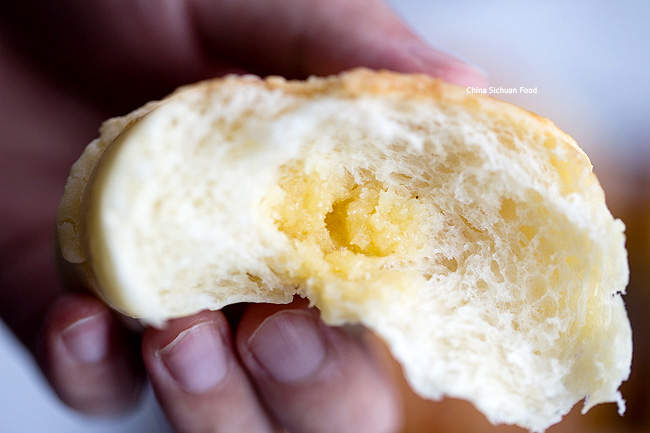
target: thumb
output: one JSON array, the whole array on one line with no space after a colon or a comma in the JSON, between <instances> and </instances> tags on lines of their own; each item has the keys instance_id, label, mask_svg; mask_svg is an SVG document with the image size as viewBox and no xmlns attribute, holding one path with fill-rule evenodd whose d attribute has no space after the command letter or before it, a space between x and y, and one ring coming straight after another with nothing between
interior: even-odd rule
<instances>
[{"instance_id":1,"label":"thumb","mask_svg":"<svg viewBox=\"0 0 650 433\"><path fill-rule=\"evenodd\" d=\"M261 75L276 74L292 77L302 77L312 74L324 75L359 66L377 69L383 68L401 72L419 72L442 78L447 81L465 85L484 85L487 80L482 71L453 55L431 47L417 37L383 0L352 1L342 0L270 0L261 2L256 0L227 1L191 0L191 9L199 35L207 45L211 54L221 59L228 58L232 62Z\"/></svg>"}]
</instances>

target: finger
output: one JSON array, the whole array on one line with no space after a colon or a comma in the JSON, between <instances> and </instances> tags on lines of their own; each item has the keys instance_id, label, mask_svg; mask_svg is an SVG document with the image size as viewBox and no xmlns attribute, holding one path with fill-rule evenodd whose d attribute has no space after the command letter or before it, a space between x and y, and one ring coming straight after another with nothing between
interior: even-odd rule
<instances>
[{"instance_id":1,"label":"finger","mask_svg":"<svg viewBox=\"0 0 650 433\"><path fill-rule=\"evenodd\" d=\"M463 85L484 86L488 80L482 70L444 51L427 46L382 0L351 1L347 0L252 0L224 1L204 0L162 1L153 9L147 1L121 2L102 0L80 3L73 11L61 2L45 1L46 7L30 7L31 3L12 0L8 25L15 35L60 75L86 90L91 96L114 102L117 94L127 106L164 94L177 85L230 72L251 71L261 75L277 74L289 77L303 77L310 74L325 75L358 66L389 69L402 72L421 72ZM60 16L61 20L50 20L52 15Z\"/></svg>"},{"instance_id":2,"label":"finger","mask_svg":"<svg viewBox=\"0 0 650 433\"><path fill-rule=\"evenodd\" d=\"M275 73L291 77L334 73L357 66L392 69L401 72L420 72L443 78L448 81L465 85L483 85L486 81L485 72L446 52L430 47L414 34L383 0L354 1L342 0L315 0L307 1L275 0L262 2L255 0L232 2L205 0L189 0L199 34L203 37L215 56L229 59L259 74Z\"/></svg>"},{"instance_id":3,"label":"finger","mask_svg":"<svg viewBox=\"0 0 650 433\"><path fill-rule=\"evenodd\" d=\"M288 431L313 433L330 432L385 433L398 431L401 422L400 405L399 399L387 372L377 362L361 337L347 334L340 329L326 327L319 319L317 311L313 309L268 305L253 305L242 318L237 334L237 345L242 359L271 412Z\"/></svg>"},{"instance_id":4,"label":"finger","mask_svg":"<svg viewBox=\"0 0 650 433\"><path fill-rule=\"evenodd\" d=\"M63 401L71 407L87 414L114 414L130 409L137 402L143 382L143 369L135 356L137 344L122 332L115 319L97 299L86 295L63 295L50 309L45 319L44 344L44 369L54 389Z\"/></svg>"},{"instance_id":5,"label":"finger","mask_svg":"<svg viewBox=\"0 0 650 433\"><path fill-rule=\"evenodd\" d=\"M147 329L143 337L143 356L153 387L162 407L177 432L186 433L213 431L218 432L233 432L268 433L274 430L245 373L238 364L232 350L227 322L221 312L203 312L193 316L170 321L165 329Z\"/></svg>"}]
</instances>

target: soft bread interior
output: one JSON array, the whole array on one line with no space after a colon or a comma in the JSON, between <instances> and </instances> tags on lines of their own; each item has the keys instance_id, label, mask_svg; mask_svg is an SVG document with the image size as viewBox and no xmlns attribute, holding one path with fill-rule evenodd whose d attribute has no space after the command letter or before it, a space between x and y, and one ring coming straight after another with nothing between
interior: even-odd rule
<instances>
[{"instance_id":1,"label":"soft bread interior","mask_svg":"<svg viewBox=\"0 0 650 433\"><path fill-rule=\"evenodd\" d=\"M66 258L83 266L99 294L118 310L153 324L208 308L217 309L235 302L289 302L296 293L309 298L329 324L362 323L382 336L403 366L414 389L429 399L449 395L470 400L493 422L513 423L541 432L586 397L585 409L602 402L616 402L625 410L618 386L628 377L631 354L630 327L622 300L628 276L622 223L611 217L588 159L568 136L547 121L517 108L428 78L360 70L337 77L299 82L232 77L188 87L125 118L113 120L74 167L59 213L60 239Z\"/></svg>"}]
</instances>

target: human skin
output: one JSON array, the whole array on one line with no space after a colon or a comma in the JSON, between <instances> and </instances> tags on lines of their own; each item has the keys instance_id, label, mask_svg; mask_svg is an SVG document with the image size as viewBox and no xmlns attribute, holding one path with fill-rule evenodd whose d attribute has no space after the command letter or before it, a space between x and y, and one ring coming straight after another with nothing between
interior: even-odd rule
<instances>
[{"instance_id":1,"label":"human skin","mask_svg":"<svg viewBox=\"0 0 650 433\"><path fill-rule=\"evenodd\" d=\"M86 414L114 414L130 409L136 402L147 375L171 424L180 432L225 431L271 432L283 426L294 432L346 431L395 432L401 423L400 403L383 360L373 349L364 331L325 327L317 313L299 300L287 306L255 305L240 307L238 311L207 311L170 322L166 328L135 331L94 296L67 280L65 266L57 266L54 230L55 211L70 167L106 117L123 114L151 99L160 98L179 85L228 73L278 74L291 78L334 73L356 66L425 73L467 86L483 86L486 79L480 70L425 44L382 1L304 0L233 1L189 0L132 1L96 0L73 2L8 0L0 9L0 225L0 316L35 357L56 392L66 404Z\"/></svg>"}]
</instances>

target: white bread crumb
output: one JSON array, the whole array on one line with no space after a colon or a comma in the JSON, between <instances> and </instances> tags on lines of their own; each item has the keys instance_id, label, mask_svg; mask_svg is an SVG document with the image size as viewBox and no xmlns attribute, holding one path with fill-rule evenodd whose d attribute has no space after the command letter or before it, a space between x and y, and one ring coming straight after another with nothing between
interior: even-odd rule
<instances>
[{"instance_id":1,"label":"white bread crumb","mask_svg":"<svg viewBox=\"0 0 650 433\"><path fill-rule=\"evenodd\" d=\"M588 159L571 139L548 121L518 108L427 77L357 70L338 76L301 82L235 76L189 86L124 118L112 120L74 166L59 209L59 236L65 258L90 270L93 288L116 310L158 326L168 319L239 302L289 302L296 293L309 298L328 324L361 323L379 333L402 364L412 387L421 395L435 400L445 395L471 400L493 423L517 424L532 431L545 431L585 397L585 410L601 402L616 402L623 412L624 403L618 389L630 372L631 330L621 296L629 280L622 223L611 216Z\"/></svg>"}]
</instances>

